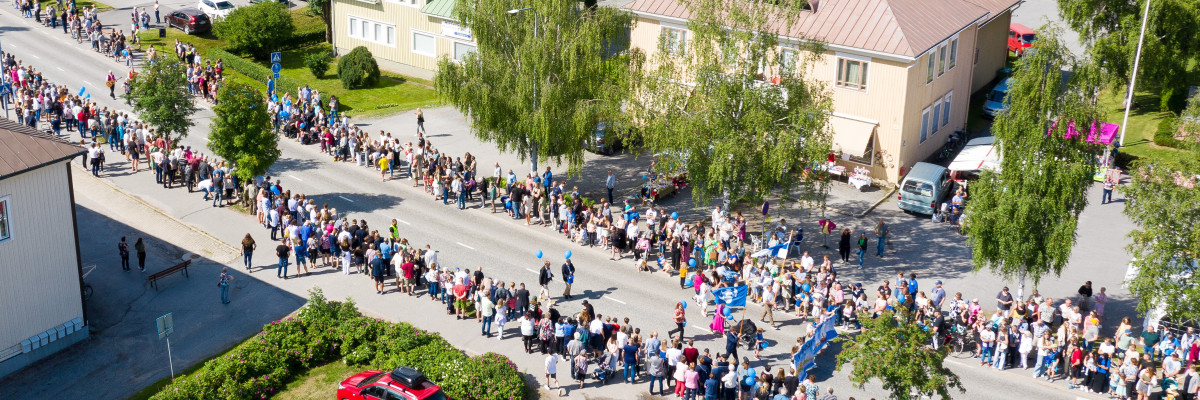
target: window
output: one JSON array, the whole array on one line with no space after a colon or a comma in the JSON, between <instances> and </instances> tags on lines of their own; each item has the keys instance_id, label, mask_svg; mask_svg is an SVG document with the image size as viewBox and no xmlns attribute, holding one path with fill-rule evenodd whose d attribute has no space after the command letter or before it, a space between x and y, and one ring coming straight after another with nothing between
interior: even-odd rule
<instances>
[{"instance_id":1,"label":"window","mask_svg":"<svg viewBox=\"0 0 1200 400\"><path fill-rule=\"evenodd\" d=\"M779 55L779 62L781 69L781 75L786 74L790 75L794 73L798 56L796 49L786 48L781 48Z\"/></svg>"},{"instance_id":2,"label":"window","mask_svg":"<svg viewBox=\"0 0 1200 400\"><path fill-rule=\"evenodd\" d=\"M427 34L413 31L412 36L412 52L418 54L432 57L436 57L436 41L434 36Z\"/></svg>"},{"instance_id":3,"label":"window","mask_svg":"<svg viewBox=\"0 0 1200 400\"><path fill-rule=\"evenodd\" d=\"M947 69L953 69L956 64L957 50L959 39L955 37L951 39L950 44L948 61L948 65Z\"/></svg>"},{"instance_id":4,"label":"window","mask_svg":"<svg viewBox=\"0 0 1200 400\"><path fill-rule=\"evenodd\" d=\"M935 58L932 52L927 55L927 84L932 82L934 78Z\"/></svg>"},{"instance_id":5,"label":"window","mask_svg":"<svg viewBox=\"0 0 1200 400\"><path fill-rule=\"evenodd\" d=\"M937 132L939 127L941 106L942 104L940 99L939 99L933 103L932 108L932 116L930 125L929 130L929 136L933 136Z\"/></svg>"},{"instance_id":6,"label":"window","mask_svg":"<svg viewBox=\"0 0 1200 400\"><path fill-rule=\"evenodd\" d=\"M406 6L419 8L422 5L420 0L388 0L389 2L398 3Z\"/></svg>"},{"instance_id":7,"label":"window","mask_svg":"<svg viewBox=\"0 0 1200 400\"><path fill-rule=\"evenodd\" d=\"M12 234L12 229L9 211L9 197L0 198L0 242L10 239Z\"/></svg>"},{"instance_id":8,"label":"window","mask_svg":"<svg viewBox=\"0 0 1200 400\"><path fill-rule=\"evenodd\" d=\"M869 62L861 60L838 57L837 60L837 69L836 86L860 90L867 90L867 77Z\"/></svg>"},{"instance_id":9,"label":"window","mask_svg":"<svg viewBox=\"0 0 1200 400\"><path fill-rule=\"evenodd\" d=\"M946 69L947 57L947 48L944 44L938 48L938 58L939 56L938 65L938 70L937 75L940 76L944 73Z\"/></svg>"},{"instance_id":10,"label":"window","mask_svg":"<svg viewBox=\"0 0 1200 400\"><path fill-rule=\"evenodd\" d=\"M453 51L453 56L454 60L461 62L467 55L473 53L477 51L477 47L474 45L458 42L454 42Z\"/></svg>"},{"instance_id":11,"label":"window","mask_svg":"<svg viewBox=\"0 0 1200 400\"><path fill-rule=\"evenodd\" d=\"M921 123L920 138L920 142L923 143L927 139L927 135L929 124L930 108L926 107L922 112Z\"/></svg>"},{"instance_id":12,"label":"window","mask_svg":"<svg viewBox=\"0 0 1200 400\"><path fill-rule=\"evenodd\" d=\"M396 29L394 25L384 23L365 19L358 17L350 16L348 26L349 34L348 36L352 38L390 46L395 46L395 41Z\"/></svg>"},{"instance_id":13,"label":"window","mask_svg":"<svg viewBox=\"0 0 1200 400\"><path fill-rule=\"evenodd\" d=\"M951 106L952 102L953 92L951 92L946 94L944 98L942 114L943 114L942 126L948 125L950 121L951 110Z\"/></svg>"},{"instance_id":14,"label":"window","mask_svg":"<svg viewBox=\"0 0 1200 400\"><path fill-rule=\"evenodd\" d=\"M663 41L663 45L668 53L674 55L681 55L686 51L687 31L682 29L667 27L663 26L661 32L661 40Z\"/></svg>"}]
</instances>

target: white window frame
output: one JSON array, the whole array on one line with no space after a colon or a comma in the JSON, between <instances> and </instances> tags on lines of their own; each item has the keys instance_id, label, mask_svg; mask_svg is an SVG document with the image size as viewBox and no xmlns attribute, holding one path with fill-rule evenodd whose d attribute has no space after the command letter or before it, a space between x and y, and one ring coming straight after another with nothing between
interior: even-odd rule
<instances>
[{"instance_id":1,"label":"white window frame","mask_svg":"<svg viewBox=\"0 0 1200 400\"><path fill-rule=\"evenodd\" d=\"M421 0L385 0L386 2L398 4L414 8L420 8L424 5L421 4Z\"/></svg>"},{"instance_id":2,"label":"white window frame","mask_svg":"<svg viewBox=\"0 0 1200 400\"><path fill-rule=\"evenodd\" d=\"M410 51L414 54L431 57L437 57L437 40L439 35L433 33L412 29L410 32ZM430 37L433 41L434 46L433 51L428 53L418 50L416 46L416 35L421 35Z\"/></svg>"},{"instance_id":3,"label":"white window frame","mask_svg":"<svg viewBox=\"0 0 1200 400\"><path fill-rule=\"evenodd\" d=\"M7 233L7 236L0 236L0 244L13 238L13 226L11 216L11 196L4 196L0 198L0 235Z\"/></svg>"},{"instance_id":4,"label":"white window frame","mask_svg":"<svg viewBox=\"0 0 1200 400\"><path fill-rule=\"evenodd\" d=\"M928 139L927 134L929 122L930 111L931 111L930 107L926 107L922 112L921 119L920 134L919 143L922 143Z\"/></svg>"},{"instance_id":5,"label":"white window frame","mask_svg":"<svg viewBox=\"0 0 1200 400\"><path fill-rule=\"evenodd\" d=\"M932 106L932 110L929 136L932 137L939 131L940 125L942 100L940 99L935 100Z\"/></svg>"},{"instance_id":6,"label":"white window frame","mask_svg":"<svg viewBox=\"0 0 1200 400\"><path fill-rule=\"evenodd\" d=\"M942 125L943 127L947 125L950 121L950 113L952 109L953 91L949 91L943 98Z\"/></svg>"},{"instance_id":7,"label":"white window frame","mask_svg":"<svg viewBox=\"0 0 1200 400\"><path fill-rule=\"evenodd\" d=\"M931 50L931 51L926 54L927 78L926 84L931 84L936 77L934 68L936 67L935 52Z\"/></svg>"},{"instance_id":8,"label":"white window frame","mask_svg":"<svg viewBox=\"0 0 1200 400\"><path fill-rule=\"evenodd\" d=\"M938 71L937 76L939 77L943 75L947 70L946 66L948 53L946 44L942 44L937 47L938 61Z\"/></svg>"},{"instance_id":9,"label":"white window frame","mask_svg":"<svg viewBox=\"0 0 1200 400\"><path fill-rule=\"evenodd\" d=\"M871 58L859 56L851 54L838 52L840 53L835 53L835 77L834 81L836 87L844 89L866 92L869 88ZM843 69L844 62L859 62L861 67L859 74L860 78L858 83L850 84L849 80L843 80L843 72L849 69Z\"/></svg>"},{"instance_id":10,"label":"white window frame","mask_svg":"<svg viewBox=\"0 0 1200 400\"><path fill-rule=\"evenodd\" d=\"M779 58L780 76L787 74L794 74L797 69L797 62L799 59L799 52L797 48L784 45L786 46L780 46L778 58Z\"/></svg>"},{"instance_id":11,"label":"white window frame","mask_svg":"<svg viewBox=\"0 0 1200 400\"><path fill-rule=\"evenodd\" d=\"M956 35L949 40L949 53L948 62L946 70L948 71L953 69L957 64L957 58L958 52L957 50L959 42L959 37Z\"/></svg>"},{"instance_id":12,"label":"white window frame","mask_svg":"<svg viewBox=\"0 0 1200 400\"><path fill-rule=\"evenodd\" d=\"M676 56L686 54L688 41L688 30L684 27L671 24L661 24L660 29L660 40L665 37L665 50L668 54ZM678 33L678 44L673 44L669 34L672 33Z\"/></svg>"},{"instance_id":13,"label":"white window frame","mask_svg":"<svg viewBox=\"0 0 1200 400\"><path fill-rule=\"evenodd\" d=\"M450 54L451 58L454 62L461 63L461 61L458 57L456 52L459 45L469 46L475 48L475 52L478 52L478 45L472 42L458 41L452 40L451 43Z\"/></svg>"},{"instance_id":14,"label":"white window frame","mask_svg":"<svg viewBox=\"0 0 1200 400\"><path fill-rule=\"evenodd\" d=\"M348 25L347 36L353 39L377 44L390 47L396 47L396 35L397 29L396 25L352 15L347 16ZM393 32L389 37L388 33L389 31Z\"/></svg>"}]
</instances>

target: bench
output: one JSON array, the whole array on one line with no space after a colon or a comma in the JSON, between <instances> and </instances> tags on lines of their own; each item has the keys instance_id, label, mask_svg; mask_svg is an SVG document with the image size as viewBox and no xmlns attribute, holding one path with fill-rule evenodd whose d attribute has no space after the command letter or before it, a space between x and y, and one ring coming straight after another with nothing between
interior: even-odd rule
<instances>
[{"instance_id":1,"label":"bench","mask_svg":"<svg viewBox=\"0 0 1200 400\"><path fill-rule=\"evenodd\" d=\"M178 272L183 270L185 277L189 278L187 270L191 263L191 259L154 273L147 277L147 283L149 283L157 290L156 282L157 280Z\"/></svg>"}]
</instances>

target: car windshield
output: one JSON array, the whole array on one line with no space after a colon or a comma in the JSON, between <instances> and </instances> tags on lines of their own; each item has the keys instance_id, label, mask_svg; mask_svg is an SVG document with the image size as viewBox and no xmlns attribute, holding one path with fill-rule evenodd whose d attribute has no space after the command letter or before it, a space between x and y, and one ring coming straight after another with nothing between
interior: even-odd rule
<instances>
[{"instance_id":1,"label":"car windshield","mask_svg":"<svg viewBox=\"0 0 1200 400\"><path fill-rule=\"evenodd\" d=\"M1021 39L1023 43L1031 43L1036 39L1036 35L1031 33L1029 34L1025 34L1021 35Z\"/></svg>"},{"instance_id":2,"label":"car windshield","mask_svg":"<svg viewBox=\"0 0 1200 400\"><path fill-rule=\"evenodd\" d=\"M222 10L230 9L235 8L233 4L227 1L224 1L216 3L216 8Z\"/></svg>"},{"instance_id":3,"label":"car windshield","mask_svg":"<svg viewBox=\"0 0 1200 400\"><path fill-rule=\"evenodd\" d=\"M364 379L358 385L358 387L362 387L378 381L381 377L385 375L385 373L381 372Z\"/></svg>"},{"instance_id":4,"label":"car windshield","mask_svg":"<svg viewBox=\"0 0 1200 400\"><path fill-rule=\"evenodd\" d=\"M1003 102L1006 95L1006 92L998 90L994 90L989 93L988 98L989 101L999 102Z\"/></svg>"},{"instance_id":5,"label":"car windshield","mask_svg":"<svg viewBox=\"0 0 1200 400\"><path fill-rule=\"evenodd\" d=\"M933 187L931 184L924 182L918 182L909 180L904 183L902 190L907 193L913 194L926 197L933 197Z\"/></svg>"}]
</instances>

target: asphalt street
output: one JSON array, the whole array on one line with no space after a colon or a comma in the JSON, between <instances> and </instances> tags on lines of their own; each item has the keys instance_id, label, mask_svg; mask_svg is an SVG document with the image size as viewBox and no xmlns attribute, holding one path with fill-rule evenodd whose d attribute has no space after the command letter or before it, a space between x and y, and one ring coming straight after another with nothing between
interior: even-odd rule
<instances>
[{"instance_id":1,"label":"asphalt street","mask_svg":"<svg viewBox=\"0 0 1200 400\"><path fill-rule=\"evenodd\" d=\"M619 262L608 261L608 252L571 245L549 229L528 227L486 210L459 210L439 204L405 179L381 183L377 172L347 163L334 163L315 148L282 139L283 157L270 172L288 189L313 196L353 218L368 219L373 229L384 230L391 219L398 219L401 235L422 246L427 243L439 251L439 262L452 267L483 267L484 273L505 281L536 283L536 250L542 250L557 269L564 250L572 250L579 271L574 288L577 298L560 302L561 282L550 288L564 313L577 312L581 301L587 298L600 314L628 318L643 331L668 331L672 304L690 297L690 292L677 289L678 281L663 274L636 273L629 258ZM930 288L934 279L942 279L949 292L962 291L967 298L979 297L986 308L1000 285L1017 286L985 272L972 272L964 240L947 226L899 213L893 204L885 204L865 220L846 220L843 225L865 230L877 217L893 222L897 251L882 259L871 258L865 271L840 266L844 280L871 286L894 275L896 267L917 272L923 288ZM249 276L300 297L312 286L321 286L331 298L353 297L365 311L382 317L408 321L443 334L455 344L473 352L497 351L509 355L527 372L540 377L541 357L521 354L519 340L486 340L477 334L478 325L454 320L423 298L417 299L397 294L371 295L370 282L359 275L345 276L322 268L312 277L279 281L267 270ZM10 7L0 7L0 39L3 49L36 66L49 79L76 87L84 84L100 104L125 110L125 103L102 96L100 83L108 69L122 71L123 65L84 48L60 33L17 16ZM1063 276L1044 279L1040 286L1043 294L1058 297L1071 295L1083 280L1091 279L1099 286L1107 286L1113 297L1109 314L1130 313L1128 294L1119 288L1128 257L1121 248L1131 224L1119 214L1123 204L1089 207L1080 221L1079 243ZM253 217L214 207L186 189L165 189L153 182L152 172L132 173L125 162L117 161L101 176L123 190L175 217L232 244L250 231L262 246L269 243L269 232L257 225ZM978 367L970 360L951 360L947 363L961 376L967 392L955 398L986 399L1030 398L1035 399L1094 398L1082 392L1066 390L1064 385L1034 380L1024 373L999 373ZM501 155L491 146L479 143L466 133L464 120L450 111L446 117L427 122L430 133L456 132L442 139L454 155L459 145L479 156L481 174ZM775 313L783 329L766 333L772 345L756 365L781 365L794 339L802 334L800 321ZM822 387L835 387L839 397L886 397L878 384L852 390L844 372L833 372L828 352L814 373ZM688 336L696 335L699 347L722 348L722 343L702 327L708 323L690 308ZM631 398L645 387L615 384L600 388L590 387L580 391L588 397ZM195 126L182 144L203 149L212 112L204 107L194 118ZM408 132L413 122L402 121L393 126L372 126L369 130ZM270 252L259 251L259 268L270 269ZM819 256L825 252L810 238L805 246ZM746 316L757 317L761 310L753 305ZM1099 198L1099 188L1093 188L1092 199Z\"/></svg>"}]
</instances>

